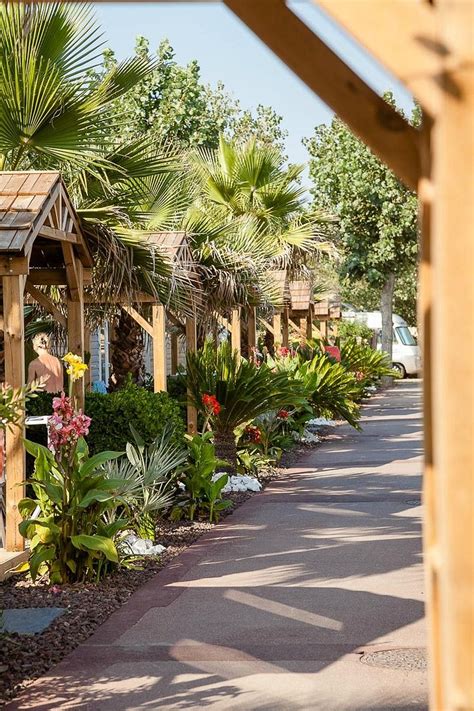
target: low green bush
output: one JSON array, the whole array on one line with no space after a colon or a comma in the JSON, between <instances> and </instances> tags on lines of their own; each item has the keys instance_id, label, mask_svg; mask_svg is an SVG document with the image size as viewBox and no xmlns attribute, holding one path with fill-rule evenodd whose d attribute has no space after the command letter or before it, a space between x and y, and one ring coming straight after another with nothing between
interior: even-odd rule
<instances>
[{"instance_id":1,"label":"low green bush","mask_svg":"<svg viewBox=\"0 0 474 711\"><path fill-rule=\"evenodd\" d=\"M108 449L122 449L130 439L130 423L134 426L146 443L151 443L164 432L165 427L169 427L172 433L171 443L178 444L183 442L185 428L178 404L166 393L152 393L136 385L129 385L124 388L109 394L89 393L86 397L85 409L88 416L92 418L92 422L87 440L92 453Z\"/></svg>"},{"instance_id":2,"label":"low green bush","mask_svg":"<svg viewBox=\"0 0 474 711\"><path fill-rule=\"evenodd\" d=\"M169 427L172 432L171 443L182 444L184 440L185 425L179 405L168 393L154 393L131 383L122 389L109 394L87 393L85 401L85 411L92 421L87 441L91 454L105 450L123 450L131 437L130 422L148 444L163 434L165 427ZM52 411L52 394L42 393L36 398L28 402L28 415L50 415ZM28 433L30 438L43 444L46 437L45 428L31 428Z\"/></svg>"}]
</instances>

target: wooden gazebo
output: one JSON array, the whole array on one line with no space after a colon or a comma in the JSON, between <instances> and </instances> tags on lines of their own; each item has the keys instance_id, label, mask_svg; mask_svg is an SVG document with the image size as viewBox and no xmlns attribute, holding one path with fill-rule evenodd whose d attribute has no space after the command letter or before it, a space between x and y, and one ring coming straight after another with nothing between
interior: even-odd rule
<instances>
[{"instance_id":1,"label":"wooden gazebo","mask_svg":"<svg viewBox=\"0 0 474 711\"><path fill-rule=\"evenodd\" d=\"M24 327L24 298L26 292L68 329L68 349L83 356L84 350L83 285L89 280L92 260L77 217L59 172L0 172L0 273L3 290L3 325L5 382L17 389L25 384ZM24 493L25 469L25 454L23 445L24 429L19 427L6 433L6 551L22 551L24 542L18 531L20 518L17 506ZM67 288L67 318L38 286L62 286ZM83 396L83 386L80 380L76 385L76 395L80 401Z\"/></svg>"}]
</instances>

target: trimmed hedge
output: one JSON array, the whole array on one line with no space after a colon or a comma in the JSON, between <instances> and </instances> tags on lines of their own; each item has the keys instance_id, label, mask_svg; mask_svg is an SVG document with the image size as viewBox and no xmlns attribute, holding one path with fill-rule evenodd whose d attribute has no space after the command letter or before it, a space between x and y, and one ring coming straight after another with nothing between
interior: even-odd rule
<instances>
[{"instance_id":1,"label":"trimmed hedge","mask_svg":"<svg viewBox=\"0 0 474 711\"><path fill-rule=\"evenodd\" d=\"M173 441L180 444L184 438L185 426L178 403L166 393L152 393L141 387L132 384L111 394L86 393L85 412L92 420L90 432L86 439L92 454L105 450L122 451L131 437L129 425L131 422L146 442L151 442L162 433L166 425L171 427L174 435ZM52 413L52 395L43 393L28 403L28 415L43 415ZM28 432L28 436L33 433L31 427Z\"/></svg>"}]
</instances>

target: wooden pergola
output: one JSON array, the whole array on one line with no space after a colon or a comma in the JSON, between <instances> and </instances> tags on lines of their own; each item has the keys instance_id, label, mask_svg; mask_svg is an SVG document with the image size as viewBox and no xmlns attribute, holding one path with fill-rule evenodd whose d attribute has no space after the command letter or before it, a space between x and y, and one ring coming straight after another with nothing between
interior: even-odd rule
<instances>
[{"instance_id":1,"label":"wooden pergola","mask_svg":"<svg viewBox=\"0 0 474 711\"><path fill-rule=\"evenodd\" d=\"M424 517L424 552L427 588L427 610L430 634L430 703L433 711L467 711L474 708L474 517L474 448L472 439L474 404L474 281L473 276L474 254L474 4L469 0L317 0L317 4L358 41L413 93L424 111L423 128L416 130L372 89L281 0L223 0L226 4L289 68L329 105L420 199L421 246L419 323L424 355L424 420L425 426Z\"/></svg>"},{"instance_id":2,"label":"wooden pergola","mask_svg":"<svg viewBox=\"0 0 474 711\"><path fill-rule=\"evenodd\" d=\"M67 329L69 350L84 356L84 309L83 286L90 278L92 259L75 213L59 172L0 172L0 273L3 290L3 327L5 358L5 382L15 388L21 388L25 382L24 327L24 304L25 292L51 313L56 320ZM17 529L21 520L17 503L25 496L25 451L23 446L24 426L6 431L6 517L6 536L5 547L7 551L22 551L25 541ZM67 318L38 286L53 285L67 287ZM75 384L75 394L81 406L84 392L82 379Z\"/></svg>"}]
</instances>

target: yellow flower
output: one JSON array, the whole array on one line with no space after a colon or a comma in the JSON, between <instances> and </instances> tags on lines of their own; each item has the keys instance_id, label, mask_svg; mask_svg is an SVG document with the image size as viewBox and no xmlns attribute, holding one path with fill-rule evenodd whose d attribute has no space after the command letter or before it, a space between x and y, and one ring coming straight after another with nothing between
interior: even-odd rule
<instances>
[{"instance_id":1,"label":"yellow flower","mask_svg":"<svg viewBox=\"0 0 474 711\"><path fill-rule=\"evenodd\" d=\"M68 364L66 371L70 377L73 382L83 377L86 370L88 370L88 366L85 364L80 356L69 352L63 357L63 361Z\"/></svg>"}]
</instances>

